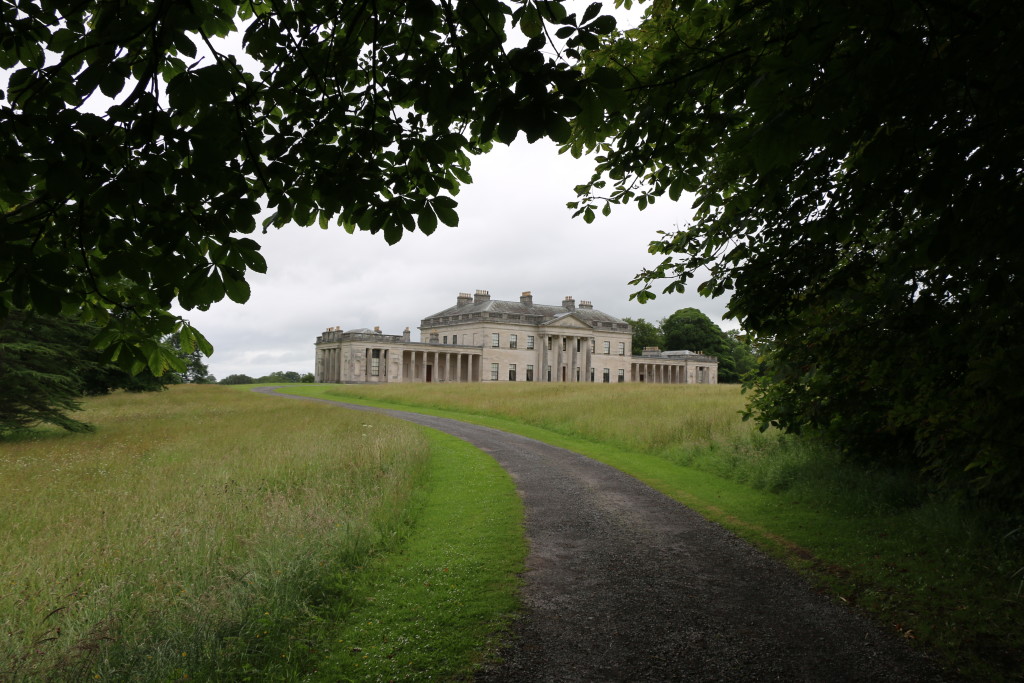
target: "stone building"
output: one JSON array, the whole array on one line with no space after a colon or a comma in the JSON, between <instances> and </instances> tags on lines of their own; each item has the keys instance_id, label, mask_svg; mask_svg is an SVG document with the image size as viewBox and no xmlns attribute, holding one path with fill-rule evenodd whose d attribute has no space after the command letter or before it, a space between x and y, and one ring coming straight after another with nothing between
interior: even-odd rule
<instances>
[{"instance_id":1,"label":"stone building","mask_svg":"<svg viewBox=\"0 0 1024 683\"><path fill-rule=\"evenodd\" d=\"M688 351L661 351L656 348L645 349L642 356L631 355L632 330L628 323L593 308L592 303L567 297L558 305L534 304L531 292L524 292L518 301L493 300L487 291L478 290L475 295L459 294L455 305L421 320L419 341L413 341L408 327L402 335L384 335L379 328L346 330L336 327L327 328L316 340L316 382L347 383L407 382L479 382L502 381L569 382L717 383L718 358Z\"/></svg>"}]
</instances>

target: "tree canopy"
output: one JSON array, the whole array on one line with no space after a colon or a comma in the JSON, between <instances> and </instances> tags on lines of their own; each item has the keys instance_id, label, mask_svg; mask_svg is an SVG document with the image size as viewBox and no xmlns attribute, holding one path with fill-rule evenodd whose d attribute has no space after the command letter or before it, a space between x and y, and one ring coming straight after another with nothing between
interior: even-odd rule
<instances>
[{"instance_id":1,"label":"tree canopy","mask_svg":"<svg viewBox=\"0 0 1024 683\"><path fill-rule=\"evenodd\" d=\"M702 273L711 273L696 289L706 295L731 294L727 311L747 330L771 343L753 409L760 421L794 431L813 429L828 434L848 452L925 466L942 481L1018 498L1024 490L1024 439L1016 425L1024 406L1024 244L1021 240L1024 67L1017 48L1024 40L1024 4L991 0L963 2L864 0L773 2L750 0L697 1L651 4L640 27L613 36L587 57L588 69L615 68L626 83L630 99L595 126L576 126L568 151L598 150L598 165L592 182L578 188L577 212L588 218L614 204L695 193L694 221L652 243L651 250L665 259L639 276L640 300L652 297L658 280L666 292L679 292Z\"/></svg>"},{"instance_id":2,"label":"tree canopy","mask_svg":"<svg viewBox=\"0 0 1024 683\"><path fill-rule=\"evenodd\" d=\"M664 336L660 327L658 324L649 322L642 318L638 319L624 318L623 320L631 326L632 330L632 355L640 355L645 347L654 347L665 348Z\"/></svg>"},{"instance_id":3,"label":"tree canopy","mask_svg":"<svg viewBox=\"0 0 1024 683\"><path fill-rule=\"evenodd\" d=\"M97 331L95 326L62 316L42 316L32 312L14 311L0 321L0 410L0 435L42 423L47 423L72 431L87 431L90 426L68 414L80 409L79 397L100 395L119 389L135 392L162 390L165 384L181 380L177 373L165 373L160 379L146 370L133 374L110 364L90 344Z\"/></svg>"},{"instance_id":4,"label":"tree canopy","mask_svg":"<svg viewBox=\"0 0 1024 683\"><path fill-rule=\"evenodd\" d=\"M181 3L170 0L0 1L0 69L7 82L0 99L0 317L14 309L54 314L76 310L105 327L95 342L114 360L137 371L147 365L156 375L174 366L173 355L156 341L164 334L178 332L184 352L212 350L201 334L167 311L175 300L185 309L204 308L226 297L242 303L250 296L245 274L267 268L252 234L263 206L273 212L262 228L333 223L382 235L391 244L414 228L426 233L458 222L454 197L469 177L470 156L518 136L568 141L572 116L602 119L606 99L616 97L614 73L598 68L585 77L568 62L616 26L594 3L577 18L557 0L388 0L303 3L258 0ZM561 49L545 49L557 35Z\"/></svg>"},{"instance_id":5,"label":"tree canopy","mask_svg":"<svg viewBox=\"0 0 1024 683\"><path fill-rule=\"evenodd\" d=\"M717 356L719 364L718 378L721 383L739 383L746 373L754 369L754 358L750 349L737 333L725 332L704 313L694 308L685 308L676 311L655 326L642 320L638 321L645 341L650 338L658 342L642 346L653 345L668 350L690 350ZM627 319L634 327L634 354L640 355L642 347L637 351L636 322Z\"/></svg>"}]
</instances>

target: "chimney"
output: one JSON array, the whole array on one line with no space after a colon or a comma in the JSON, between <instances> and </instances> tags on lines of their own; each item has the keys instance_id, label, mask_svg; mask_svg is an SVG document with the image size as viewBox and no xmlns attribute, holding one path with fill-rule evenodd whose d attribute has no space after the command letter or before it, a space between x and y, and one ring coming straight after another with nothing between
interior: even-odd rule
<instances>
[{"instance_id":1,"label":"chimney","mask_svg":"<svg viewBox=\"0 0 1024 683\"><path fill-rule=\"evenodd\" d=\"M574 298L568 295L563 299L562 306L563 307L570 310L575 310L576 307Z\"/></svg>"},{"instance_id":2,"label":"chimney","mask_svg":"<svg viewBox=\"0 0 1024 683\"><path fill-rule=\"evenodd\" d=\"M531 291L526 291L522 293L520 299L521 304L528 306L533 306L533 299Z\"/></svg>"},{"instance_id":3,"label":"chimney","mask_svg":"<svg viewBox=\"0 0 1024 683\"><path fill-rule=\"evenodd\" d=\"M489 291L485 290L481 290L477 289L474 298L474 303L479 303L491 300L490 297Z\"/></svg>"},{"instance_id":4,"label":"chimney","mask_svg":"<svg viewBox=\"0 0 1024 683\"><path fill-rule=\"evenodd\" d=\"M409 327L408 326L404 329L403 334L403 341L407 342L411 342L411 332Z\"/></svg>"},{"instance_id":5,"label":"chimney","mask_svg":"<svg viewBox=\"0 0 1024 683\"><path fill-rule=\"evenodd\" d=\"M579 304L579 308L582 309L593 309L593 305L590 301L582 300Z\"/></svg>"},{"instance_id":6,"label":"chimney","mask_svg":"<svg viewBox=\"0 0 1024 683\"><path fill-rule=\"evenodd\" d=\"M472 298L470 294L466 293L460 293L457 298L457 307L462 307L468 305L472 302Z\"/></svg>"},{"instance_id":7,"label":"chimney","mask_svg":"<svg viewBox=\"0 0 1024 683\"><path fill-rule=\"evenodd\" d=\"M379 326L375 326L374 329L374 333L377 334L381 334L381 330Z\"/></svg>"}]
</instances>

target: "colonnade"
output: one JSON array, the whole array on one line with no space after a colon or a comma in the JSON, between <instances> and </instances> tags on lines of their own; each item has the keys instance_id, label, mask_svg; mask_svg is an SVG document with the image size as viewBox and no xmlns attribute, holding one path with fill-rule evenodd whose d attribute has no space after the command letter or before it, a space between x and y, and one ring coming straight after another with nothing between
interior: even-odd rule
<instances>
[{"instance_id":1,"label":"colonnade","mask_svg":"<svg viewBox=\"0 0 1024 683\"><path fill-rule=\"evenodd\" d=\"M317 348L315 375L315 381L329 383L337 383L341 381L342 369L342 355L340 347L328 348Z\"/></svg>"},{"instance_id":2,"label":"colonnade","mask_svg":"<svg viewBox=\"0 0 1024 683\"><path fill-rule=\"evenodd\" d=\"M633 362L631 369L631 381L640 382L666 384L709 383L709 372L700 372L701 367L694 367L697 371L696 376L690 372L691 366L687 364L672 364L645 362Z\"/></svg>"},{"instance_id":3,"label":"colonnade","mask_svg":"<svg viewBox=\"0 0 1024 683\"><path fill-rule=\"evenodd\" d=\"M435 351L404 350L402 354L402 366L399 374L404 382L481 382L481 353Z\"/></svg>"},{"instance_id":4,"label":"colonnade","mask_svg":"<svg viewBox=\"0 0 1024 683\"><path fill-rule=\"evenodd\" d=\"M481 353L460 351L450 352L435 350L411 350L386 346L369 346L358 349L357 353L345 358L340 347L317 348L315 381L327 383L354 382L387 382L393 379L405 382L481 382Z\"/></svg>"}]
</instances>

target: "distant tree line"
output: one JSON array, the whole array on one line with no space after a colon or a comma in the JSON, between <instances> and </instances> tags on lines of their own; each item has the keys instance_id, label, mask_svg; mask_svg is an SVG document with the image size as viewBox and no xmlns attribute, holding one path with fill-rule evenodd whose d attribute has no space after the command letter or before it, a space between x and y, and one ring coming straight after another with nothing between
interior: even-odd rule
<instances>
[{"instance_id":1,"label":"distant tree line","mask_svg":"<svg viewBox=\"0 0 1024 683\"><path fill-rule=\"evenodd\" d=\"M293 371L275 371L267 375L255 378L245 374L233 374L229 375L220 381L219 384L229 385L282 382L280 383L314 383L314 373L307 373L303 374Z\"/></svg>"},{"instance_id":2,"label":"distant tree line","mask_svg":"<svg viewBox=\"0 0 1024 683\"><path fill-rule=\"evenodd\" d=\"M134 392L162 390L167 384L214 382L199 350L183 351L177 336L169 336L160 342L160 358L166 362L156 368L147 363L130 371L118 366L108 353L93 348L99 327L93 323L70 316L48 316L16 310L0 321L0 413L0 435L41 423L49 423L71 431L87 431L91 427L67 414L80 408L79 399L84 396L102 395L118 389Z\"/></svg>"},{"instance_id":3,"label":"distant tree line","mask_svg":"<svg viewBox=\"0 0 1024 683\"><path fill-rule=\"evenodd\" d=\"M655 324L642 319L623 319L633 327L633 355L640 355L645 347L657 347L663 350L688 350L718 357L719 364L718 373L719 383L739 383L745 374L753 370L756 365L754 354L742 335L736 331L724 331L702 312L694 308L683 308Z\"/></svg>"}]
</instances>

